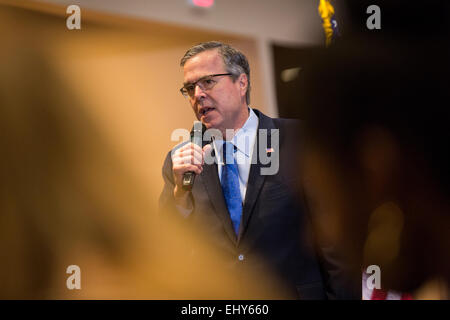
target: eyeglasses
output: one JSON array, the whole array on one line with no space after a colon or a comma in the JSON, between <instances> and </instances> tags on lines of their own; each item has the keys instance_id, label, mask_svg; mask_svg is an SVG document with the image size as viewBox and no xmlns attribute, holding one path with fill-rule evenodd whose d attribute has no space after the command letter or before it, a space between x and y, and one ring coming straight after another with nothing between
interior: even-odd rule
<instances>
[{"instance_id":1,"label":"eyeglasses","mask_svg":"<svg viewBox=\"0 0 450 320\"><path fill-rule=\"evenodd\" d=\"M212 78L219 76L230 76L233 74L229 73L224 73L222 74L218 74L208 75L201 78L195 82L186 84L180 89L181 94L185 97L193 97L195 93L195 88L197 84L202 90L209 90L213 88L217 82Z\"/></svg>"}]
</instances>

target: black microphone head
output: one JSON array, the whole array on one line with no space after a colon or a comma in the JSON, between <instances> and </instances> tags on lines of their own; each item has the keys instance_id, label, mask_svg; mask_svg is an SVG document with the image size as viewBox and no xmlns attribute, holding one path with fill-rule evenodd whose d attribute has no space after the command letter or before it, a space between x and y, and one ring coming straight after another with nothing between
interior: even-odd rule
<instances>
[{"instance_id":1,"label":"black microphone head","mask_svg":"<svg viewBox=\"0 0 450 320\"><path fill-rule=\"evenodd\" d=\"M203 135L206 130L206 126L200 121L194 121L193 127L192 128L190 132L191 139L193 136L195 131L200 131L201 129L202 135Z\"/></svg>"},{"instance_id":2,"label":"black microphone head","mask_svg":"<svg viewBox=\"0 0 450 320\"><path fill-rule=\"evenodd\" d=\"M207 129L204 123L203 123L199 121L194 121L194 124L190 132L191 141L193 140L195 132L199 132L201 130L201 136L203 137L205 132ZM207 142L211 142L211 140L209 141L205 141ZM200 128L201 126L201 129Z\"/></svg>"}]
</instances>

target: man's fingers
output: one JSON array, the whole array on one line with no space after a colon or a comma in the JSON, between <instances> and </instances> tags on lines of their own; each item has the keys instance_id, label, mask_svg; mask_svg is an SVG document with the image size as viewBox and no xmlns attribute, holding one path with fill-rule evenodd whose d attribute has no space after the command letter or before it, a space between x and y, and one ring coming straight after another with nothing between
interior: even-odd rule
<instances>
[{"instance_id":1,"label":"man's fingers","mask_svg":"<svg viewBox=\"0 0 450 320\"><path fill-rule=\"evenodd\" d=\"M184 159L187 158L191 158L193 159L192 163L201 164L202 162L203 156L203 152L201 151L193 150L191 151L187 150L185 151L180 153L179 156L179 157Z\"/></svg>"},{"instance_id":2,"label":"man's fingers","mask_svg":"<svg viewBox=\"0 0 450 320\"><path fill-rule=\"evenodd\" d=\"M202 164L203 162L203 150L198 146L194 144L191 143L185 146L184 146L176 151L173 156L173 162L181 161L179 160L182 159L183 163L187 163ZM192 161L185 161L191 157Z\"/></svg>"},{"instance_id":3,"label":"man's fingers","mask_svg":"<svg viewBox=\"0 0 450 320\"><path fill-rule=\"evenodd\" d=\"M189 143L179 149L175 151L172 157L173 167L173 172L176 178L177 184L181 183L182 177L185 172L193 171L196 174L200 174L203 170L202 163L203 165L203 152L202 148L192 143Z\"/></svg>"},{"instance_id":4,"label":"man's fingers","mask_svg":"<svg viewBox=\"0 0 450 320\"><path fill-rule=\"evenodd\" d=\"M200 153L202 152L202 148L199 146L193 143L189 143L177 150L184 153L185 152L189 153L189 151L195 150Z\"/></svg>"},{"instance_id":5,"label":"man's fingers","mask_svg":"<svg viewBox=\"0 0 450 320\"><path fill-rule=\"evenodd\" d=\"M183 164L187 163L188 164L192 164L201 166L202 164L202 156L198 154L194 155L196 156L189 155L181 157L176 157L173 159L173 163L176 164Z\"/></svg>"},{"instance_id":6,"label":"man's fingers","mask_svg":"<svg viewBox=\"0 0 450 320\"><path fill-rule=\"evenodd\" d=\"M195 172L197 174L201 174L201 173L203 170L204 169L200 166L195 165L191 164L177 164L179 165L174 165L173 170L175 174L181 175L189 171Z\"/></svg>"}]
</instances>

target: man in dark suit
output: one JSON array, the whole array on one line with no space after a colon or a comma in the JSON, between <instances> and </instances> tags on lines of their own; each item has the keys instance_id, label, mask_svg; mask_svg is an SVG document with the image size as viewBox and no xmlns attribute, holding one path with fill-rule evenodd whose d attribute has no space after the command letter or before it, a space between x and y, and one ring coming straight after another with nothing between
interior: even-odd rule
<instances>
[{"instance_id":1,"label":"man in dark suit","mask_svg":"<svg viewBox=\"0 0 450 320\"><path fill-rule=\"evenodd\" d=\"M269 118L259 111L249 107L250 79L250 70L247 59L242 53L227 45L217 42L207 42L193 47L187 51L181 62L184 72L184 84L181 91L189 101L197 118L209 129L216 129L220 137L211 143L207 142L202 148L192 143L186 143L178 146L167 155L163 168L164 188L160 198L160 207L165 212L173 212L188 224L202 226L215 249L226 255L230 266L238 272L242 269L255 271L270 270L276 274L288 290L290 298L311 299L324 299L331 294L328 284L328 274L324 272L308 232L309 220L299 202L296 148L299 144L290 133L299 124L291 120ZM196 179L191 191L182 188L183 174L189 171L196 172ZM212 153L217 161L205 164L206 155Z\"/></svg>"}]
</instances>

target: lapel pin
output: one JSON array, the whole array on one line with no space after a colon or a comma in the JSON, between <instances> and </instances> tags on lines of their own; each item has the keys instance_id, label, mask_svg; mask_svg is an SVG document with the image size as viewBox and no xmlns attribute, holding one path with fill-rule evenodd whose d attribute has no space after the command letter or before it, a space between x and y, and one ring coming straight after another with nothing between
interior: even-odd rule
<instances>
[{"instance_id":1,"label":"lapel pin","mask_svg":"<svg viewBox=\"0 0 450 320\"><path fill-rule=\"evenodd\" d=\"M267 148L266 151L266 153L270 153L274 152L274 149L272 148Z\"/></svg>"}]
</instances>

